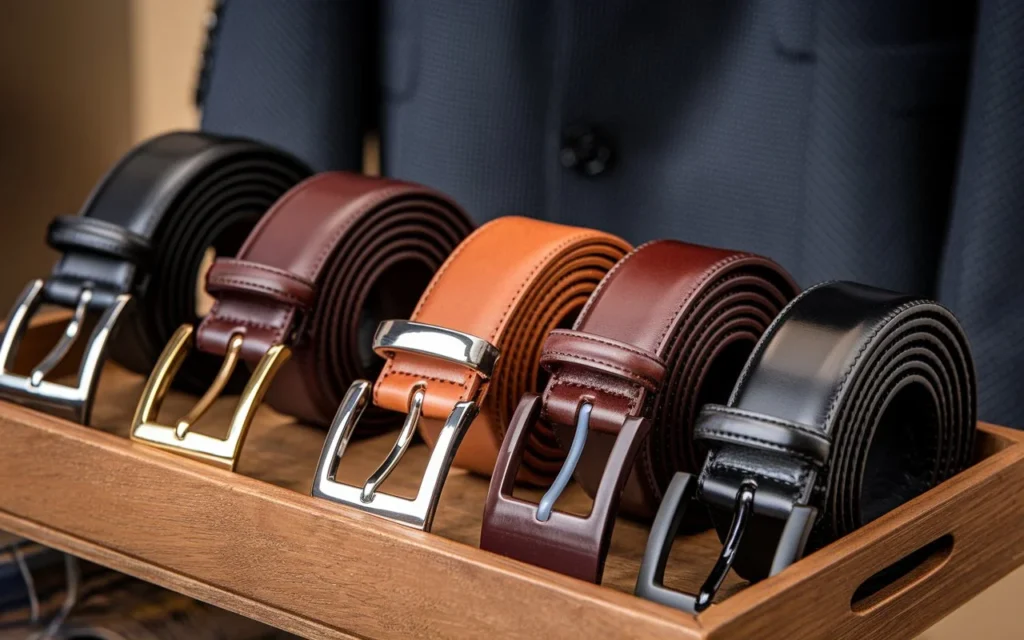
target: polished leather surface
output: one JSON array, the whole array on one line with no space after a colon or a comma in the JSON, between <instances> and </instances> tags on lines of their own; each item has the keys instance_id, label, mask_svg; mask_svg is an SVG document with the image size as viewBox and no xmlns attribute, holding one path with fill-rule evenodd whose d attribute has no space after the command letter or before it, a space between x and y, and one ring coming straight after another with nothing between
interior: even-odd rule
<instances>
[{"instance_id":1,"label":"polished leather surface","mask_svg":"<svg viewBox=\"0 0 1024 640\"><path fill-rule=\"evenodd\" d=\"M948 310L931 301L858 284L841 282L818 285L798 297L777 319L754 350L725 408L707 407L698 428L711 447L699 479L698 497L710 506L720 536L728 529L739 484L746 478L757 482L753 516L733 566L746 579L764 578L779 538L781 521L795 505L808 505L819 509L808 549L819 547L859 527L959 472L969 464L973 450L976 415L975 377L969 346L960 325ZM830 445L825 452L807 436L828 440Z\"/></svg>"},{"instance_id":2,"label":"polished leather surface","mask_svg":"<svg viewBox=\"0 0 1024 640\"><path fill-rule=\"evenodd\" d=\"M256 297L263 297L275 302L294 305L301 310L308 310L315 301L315 284L311 281L295 275L285 270L254 262L234 259L221 259L214 263L207 275L206 290L213 295L231 291L248 293Z\"/></svg>"},{"instance_id":3,"label":"polished leather surface","mask_svg":"<svg viewBox=\"0 0 1024 640\"><path fill-rule=\"evenodd\" d=\"M420 432L429 445L435 442L441 426L457 402L478 398L481 411L462 441L453 463L458 467L490 476L511 415L523 394L536 391L543 385L538 364L544 339L552 329L570 325L602 278L629 249L627 242L604 232L508 216L484 225L463 242L431 282L410 319L459 331L483 338L501 350L496 369L489 381L462 366L421 355L398 353L389 358L374 388L374 404L386 409L405 412L413 386L427 382ZM563 455L550 432L538 432L530 439L521 479L538 484L548 483L560 467Z\"/></svg>"},{"instance_id":4,"label":"polished leather surface","mask_svg":"<svg viewBox=\"0 0 1024 640\"><path fill-rule=\"evenodd\" d=\"M749 353L772 320L798 290L789 275L772 261L756 255L671 241L653 241L633 251L603 280L572 329L550 332L541 359L552 375L543 393L539 424L524 417L535 400L525 399L513 427L532 430L549 423L566 449L574 436L577 412L584 401L592 404L587 441L574 476L595 501L589 520L567 517L538 522L534 513L509 498L510 487L501 488L497 472L491 485L483 525L481 547L592 581L599 582L614 520L619 508L634 516L652 515L670 478L678 470L697 470L698 452L693 443L692 428L698 410L703 402L727 399ZM511 429L497 469L517 466L510 440L522 437Z\"/></svg>"},{"instance_id":5,"label":"polished leather surface","mask_svg":"<svg viewBox=\"0 0 1024 640\"><path fill-rule=\"evenodd\" d=\"M665 363L667 374L655 390L604 374L586 362L557 366L545 390L543 416L551 423L565 446L573 438L575 410L584 392L595 398L590 428L594 431L575 476L591 496L596 491L614 435L628 416L644 416L652 419L652 433L621 498L624 512L643 518L653 514L668 482L677 470L697 470L703 454L694 445L690 433L698 410L704 403L726 400L747 357L774 317L798 291L790 276L771 260L751 254L672 241L655 241L636 250L604 283L576 324L576 331L621 341Z\"/></svg>"},{"instance_id":6,"label":"polished leather surface","mask_svg":"<svg viewBox=\"0 0 1024 640\"><path fill-rule=\"evenodd\" d=\"M420 185L335 171L310 177L283 196L248 238L235 259L219 259L209 273L208 290L217 298L213 309L198 329L197 347L206 353L223 355L232 334L243 334L242 357L253 365L275 344L288 344L294 353L274 380L266 400L278 410L319 425L328 425L352 380L374 376L377 361L368 348L379 320L408 317L431 277L473 227L466 214L446 196ZM360 424L369 429L393 426L400 415L368 410Z\"/></svg>"},{"instance_id":7,"label":"polished leather surface","mask_svg":"<svg viewBox=\"0 0 1024 640\"><path fill-rule=\"evenodd\" d=\"M80 218L59 217L49 228L49 243L63 253L44 286L48 301L72 307L86 284L95 292L91 307L97 311L111 305L118 294L133 294L134 301L119 322L110 351L113 359L140 373L150 372L163 346L179 325L198 321L195 292L205 251L212 246L218 253L234 253L266 210L281 194L308 174L310 169L289 155L255 142L192 132L176 132L155 137L130 150L101 181L84 206ZM176 378L176 385L192 391L206 387L219 365L215 358L191 355Z\"/></svg>"},{"instance_id":8,"label":"polished leather surface","mask_svg":"<svg viewBox=\"0 0 1024 640\"><path fill-rule=\"evenodd\" d=\"M77 216L59 216L50 223L47 232L47 241L50 246L62 252L73 250L91 251L99 255L130 262L139 265L147 265L152 247L147 239L126 229L99 219Z\"/></svg>"}]
</instances>

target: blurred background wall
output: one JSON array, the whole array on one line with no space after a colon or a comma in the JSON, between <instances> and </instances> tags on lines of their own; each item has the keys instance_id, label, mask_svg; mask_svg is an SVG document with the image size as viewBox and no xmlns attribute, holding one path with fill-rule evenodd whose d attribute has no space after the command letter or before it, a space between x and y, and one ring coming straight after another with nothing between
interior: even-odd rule
<instances>
[{"instance_id":1,"label":"blurred background wall","mask_svg":"<svg viewBox=\"0 0 1024 640\"><path fill-rule=\"evenodd\" d=\"M56 256L44 244L46 226L54 215L76 212L96 182L133 143L162 131L195 127L199 119L191 101L201 55L210 0L3 0L3 18L0 22L0 172L0 261L0 304L4 313L28 278L45 277ZM994 640L1020 638L1022 626L1015 608L1017 595L1024 586L1024 568L980 595L922 636L920 640L951 640L966 637Z\"/></svg>"},{"instance_id":2,"label":"blurred background wall","mask_svg":"<svg viewBox=\"0 0 1024 640\"><path fill-rule=\"evenodd\" d=\"M93 185L134 142L161 131L197 126L197 115L190 100L204 37L208 0L6 0L0 22L0 156L0 192L4 203L0 210L0 304L5 311L27 279L46 276L56 256L45 247L45 229L52 216L77 212Z\"/></svg>"}]
</instances>

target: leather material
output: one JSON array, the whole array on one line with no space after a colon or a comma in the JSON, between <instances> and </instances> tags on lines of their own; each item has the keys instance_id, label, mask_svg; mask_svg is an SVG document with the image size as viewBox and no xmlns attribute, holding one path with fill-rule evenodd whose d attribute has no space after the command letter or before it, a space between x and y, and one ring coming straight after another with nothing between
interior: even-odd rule
<instances>
[{"instance_id":1,"label":"leather material","mask_svg":"<svg viewBox=\"0 0 1024 640\"><path fill-rule=\"evenodd\" d=\"M100 182L83 207L80 217L58 217L49 228L49 243L63 253L44 286L48 302L73 307L84 287L93 289L92 310L103 310L120 294L132 294L134 300L119 321L109 350L112 358L138 373L148 373L177 326L198 321L195 294L207 248L223 253L234 253L271 204L293 185L310 173L308 168L293 157L257 142L199 133L177 132L154 137L129 151ZM220 365L213 357L191 354L175 380L176 386L192 392L207 387Z\"/></svg>"},{"instance_id":2,"label":"leather material","mask_svg":"<svg viewBox=\"0 0 1024 640\"><path fill-rule=\"evenodd\" d=\"M273 408L318 425L328 426L352 380L375 376L377 361L369 350L372 334L379 320L408 317L433 274L473 227L467 215L446 196L420 185L339 172L315 175L285 194L247 238L236 259L218 260L209 273L208 290L217 298L213 309L198 330L196 345L203 352L222 356L233 334L244 335L241 356L253 366L272 345L288 344L293 352L274 380L265 398ZM401 416L368 409L360 424L371 429L392 427Z\"/></svg>"},{"instance_id":3,"label":"leather material","mask_svg":"<svg viewBox=\"0 0 1024 640\"><path fill-rule=\"evenodd\" d=\"M719 536L725 535L740 483L749 478L757 483L753 514L733 566L744 578L755 580L767 576L782 522L795 505L812 506L819 511L808 545L811 550L835 540L918 495L967 467L973 454L976 416L976 385L970 350L963 330L950 312L933 301L852 283L825 283L803 293L780 314L751 356L725 408L707 407L696 430L709 439L710 450L698 480L698 497L709 505ZM825 465L805 434L812 434L830 443ZM777 426L771 432L757 425L771 422ZM737 439L737 434L755 435L757 439Z\"/></svg>"},{"instance_id":4,"label":"leather material","mask_svg":"<svg viewBox=\"0 0 1024 640\"><path fill-rule=\"evenodd\" d=\"M313 282L299 277L284 270L257 263L242 260L222 259L214 263L207 275L206 290L213 295L232 292L267 298L271 301L293 305L302 310L306 310L311 307L315 299L315 287Z\"/></svg>"},{"instance_id":5,"label":"leather material","mask_svg":"<svg viewBox=\"0 0 1024 640\"><path fill-rule=\"evenodd\" d=\"M827 438L798 423L718 405L706 405L702 410L694 432L695 439L737 444L781 453L802 459L821 468L828 462L831 444Z\"/></svg>"},{"instance_id":6,"label":"leather material","mask_svg":"<svg viewBox=\"0 0 1024 640\"><path fill-rule=\"evenodd\" d=\"M551 373L556 373L561 365L575 365L595 370L639 385L650 391L657 391L665 375L665 363L655 354L647 352L618 341L574 330L554 330L549 335L544 345L541 356L541 365Z\"/></svg>"},{"instance_id":7,"label":"leather material","mask_svg":"<svg viewBox=\"0 0 1024 640\"><path fill-rule=\"evenodd\" d=\"M612 376L585 362L558 367L545 389L542 416L552 424L565 449L573 438L576 410L583 395L592 395L591 436L574 476L592 497L596 492L614 437L628 417L643 416L652 420L652 430L623 492L621 508L626 514L644 518L652 516L671 477L679 470L698 470L703 453L692 441L692 427L701 405L727 399L747 357L772 320L798 290L789 275L772 260L751 254L672 241L653 241L636 250L603 283L576 324L575 329L628 344L665 362L667 374L655 390Z\"/></svg>"},{"instance_id":8,"label":"leather material","mask_svg":"<svg viewBox=\"0 0 1024 640\"><path fill-rule=\"evenodd\" d=\"M477 398L480 411L460 445L454 461L455 466L489 476L492 470L511 415L523 394L537 390L543 385L539 363L542 346L549 331L570 325L602 278L629 249L627 242L604 232L507 216L484 225L463 242L431 282L410 319L463 332L485 339L501 351L492 377L488 380L462 366L421 355L397 352L389 358L374 387L374 404L389 410L406 412L412 388L423 382L427 383L419 432L431 447L455 403ZM521 480L544 485L556 474L564 456L550 432L538 431L529 442Z\"/></svg>"},{"instance_id":9,"label":"leather material","mask_svg":"<svg viewBox=\"0 0 1024 640\"><path fill-rule=\"evenodd\" d=\"M487 498L481 540L481 547L593 582L600 582L614 520L619 510L642 518L653 514L674 472L698 469L699 454L691 430L702 403L727 398L757 340L798 289L788 274L771 260L750 254L665 240L645 244L628 255L605 277L570 331L555 331L548 337L544 361L552 374L543 393L539 422L522 417L535 400L525 398L515 419L516 428L532 431L549 424L566 451L575 434L577 413L584 402L591 405L587 440L573 475L595 502L589 518L564 517L538 521L535 510L522 509L498 482L499 474L516 464L511 443L524 435L510 430Z\"/></svg>"},{"instance_id":10,"label":"leather material","mask_svg":"<svg viewBox=\"0 0 1024 640\"><path fill-rule=\"evenodd\" d=\"M150 257L151 247L146 238L116 225L102 220L77 216L59 216L50 223L47 232L47 243L53 248L62 252L80 250L115 259L131 262L137 265L147 265Z\"/></svg>"}]
</instances>

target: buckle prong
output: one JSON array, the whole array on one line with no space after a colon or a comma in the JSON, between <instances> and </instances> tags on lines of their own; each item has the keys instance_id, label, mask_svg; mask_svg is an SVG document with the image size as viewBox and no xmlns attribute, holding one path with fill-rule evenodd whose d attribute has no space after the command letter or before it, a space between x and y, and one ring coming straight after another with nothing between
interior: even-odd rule
<instances>
[{"instance_id":1,"label":"buckle prong","mask_svg":"<svg viewBox=\"0 0 1024 640\"><path fill-rule=\"evenodd\" d=\"M406 452L412 440L421 416L425 393L425 384L421 383L415 386L411 394L408 412L397 440L385 460L369 478L363 487L360 498L365 503L372 502L377 489L387 478L398 464Z\"/></svg>"},{"instance_id":2,"label":"buckle prong","mask_svg":"<svg viewBox=\"0 0 1024 640\"><path fill-rule=\"evenodd\" d=\"M236 367L243 342L243 336L239 334L234 334L229 341L224 361L210 386L188 413L177 421L175 427L175 435L179 440L183 440L191 427L196 422L205 414L227 385Z\"/></svg>"},{"instance_id":3,"label":"buckle prong","mask_svg":"<svg viewBox=\"0 0 1024 640\"><path fill-rule=\"evenodd\" d=\"M241 394L225 438L218 438L191 431L192 425L205 414L222 392L230 378L240 357L243 336L236 334L229 341L224 362L210 387L186 415L171 426L157 422L158 413L174 376L183 364L192 344L194 327L190 324L180 326L166 346L145 386L133 422L131 439L137 441L232 470L237 464L238 456L259 405L277 371L290 356L291 350L285 345L273 345L263 356L253 371Z\"/></svg>"},{"instance_id":4,"label":"buckle prong","mask_svg":"<svg viewBox=\"0 0 1024 640\"><path fill-rule=\"evenodd\" d=\"M572 478L576 467L582 455L589 430L589 421L593 406L590 402L581 402L578 412L576 427L572 443L563 464L551 486L539 501L536 512L536 520L543 522L548 521L550 517L554 506Z\"/></svg>"},{"instance_id":5,"label":"buckle prong","mask_svg":"<svg viewBox=\"0 0 1024 640\"><path fill-rule=\"evenodd\" d=\"M694 604L695 611L699 613L708 607L717 593L731 569L737 552L753 510L753 503L757 486L753 480L745 480L740 486L735 502L734 513L723 547L715 564L699 591Z\"/></svg>"},{"instance_id":6,"label":"buckle prong","mask_svg":"<svg viewBox=\"0 0 1024 640\"><path fill-rule=\"evenodd\" d=\"M34 387L39 387L47 374L60 363L70 350L81 331L88 306L94 296L91 289L87 287L80 292L72 317L67 324L64 332L59 340L45 357L32 371L30 375L30 384Z\"/></svg>"}]
</instances>

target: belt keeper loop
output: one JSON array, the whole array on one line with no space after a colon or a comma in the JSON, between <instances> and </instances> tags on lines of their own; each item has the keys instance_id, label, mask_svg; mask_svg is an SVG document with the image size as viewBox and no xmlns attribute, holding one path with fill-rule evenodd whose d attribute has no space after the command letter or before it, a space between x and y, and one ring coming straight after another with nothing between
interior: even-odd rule
<instances>
[{"instance_id":1,"label":"belt keeper loop","mask_svg":"<svg viewBox=\"0 0 1024 640\"><path fill-rule=\"evenodd\" d=\"M208 292L215 295L222 293L238 293L257 297L307 310L311 308L315 301L316 292L314 283L281 269L240 259L218 258L210 269L207 275L206 286Z\"/></svg>"},{"instance_id":2,"label":"belt keeper loop","mask_svg":"<svg viewBox=\"0 0 1024 640\"><path fill-rule=\"evenodd\" d=\"M704 405L694 428L694 438L704 440L750 447L791 455L820 468L827 465L832 441L823 433L816 433L811 427L721 405Z\"/></svg>"},{"instance_id":3,"label":"belt keeper loop","mask_svg":"<svg viewBox=\"0 0 1024 640\"><path fill-rule=\"evenodd\" d=\"M551 372L563 365L572 365L601 372L640 385L649 391L657 392L666 373L665 363L657 356L616 340L575 330L556 329L550 332L542 348L539 365Z\"/></svg>"}]
</instances>

